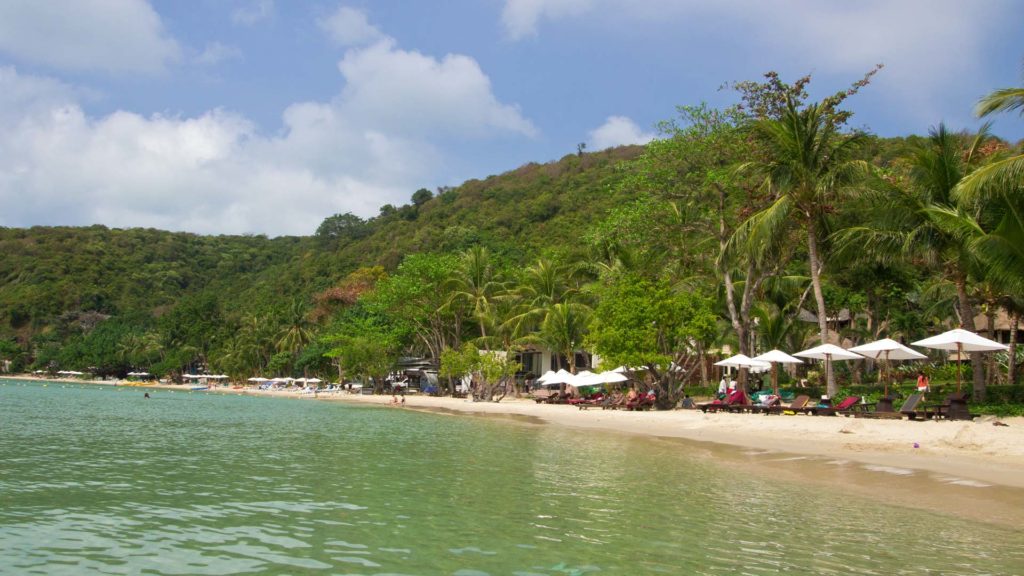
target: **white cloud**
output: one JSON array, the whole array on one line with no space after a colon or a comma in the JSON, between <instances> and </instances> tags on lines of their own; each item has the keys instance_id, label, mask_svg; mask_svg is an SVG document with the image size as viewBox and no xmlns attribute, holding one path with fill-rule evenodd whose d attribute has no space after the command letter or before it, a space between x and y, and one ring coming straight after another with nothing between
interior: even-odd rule
<instances>
[{"instance_id":1,"label":"white cloud","mask_svg":"<svg viewBox=\"0 0 1024 576\"><path fill-rule=\"evenodd\" d=\"M377 28L370 24L365 13L359 10L346 6L342 6L329 16L318 20L318 24L331 38L334 42L341 46L360 46L370 44L387 38Z\"/></svg>"},{"instance_id":2,"label":"white cloud","mask_svg":"<svg viewBox=\"0 0 1024 576\"><path fill-rule=\"evenodd\" d=\"M251 26L268 19L272 18L275 12L275 8L273 0L250 0L233 10L231 14L231 19L234 24L245 26Z\"/></svg>"},{"instance_id":3,"label":"white cloud","mask_svg":"<svg viewBox=\"0 0 1024 576\"><path fill-rule=\"evenodd\" d=\"M365 216L375 215L380 204L407 202L412 191L435 180L445 159L442 143L446 140L532 135L537 131L516 107L500 102L492 91L490 81L473 58L452 54L439 59L398 48L387 38L367 47L349 49L338 65L346 87L330 102L297 102L282 111L283 129L273 136L262 135L248 119L230 111L214 110L191 117L160 115L144 116L123 110L92 118L79 103L82 95L72 87L50 79L21 74L12 68L0 68L0 206L0 225L101 223L118 227L142 226L209 233L311 234L326 215L348 211Z\"/></svg>"},{"instance_id":4,"label":"white cloud","mask_svg":"<svg viewBox=\"0 0 1024 576\"><path fill-rule=\"evenodd\" d=\"M536 35L540 20L545 19L553 20L581 15L588 11L593 4L593 0L506 0L502 15L502 22L507 35L513 40L518 40L528 36Z\"/></svg>"},{"instance_id":5,"label":"white cloud","mask_svg":"<svg viewBox=\"0 0 1024 576\"><path fill-rule=\"evenodd\" d=\"M397 49L389 39L366 48L350 50L338 65L346 80L346 85L339 98L339 103L353 118L370 119L375 127L419 135L438 134L476 137L498 132L508 132L531 136L537 134L534 125L522 116L517 107L500 103L492 92L490 81L473 58L451 53L439 60L416 52Z\"/></svg>"},{"instance_id":6,"label":"white cloud","mask_svg":"<svg viewBox=\"0 0 1024 576\"><path fill-rule=\"evenodd\" d=\"M594 151L623 145L636 144L645 144L651 141L655 137L654 133L643 132L641 128L630 118L622 116L609 116L605 123L588 134L588 148Z\"/></svg>"},{"instance_id":7,"label":"white cloud","mask_svg":"<svg viewBox=\"0 0 1024 576\"><path fill-rule=\"evenodd\" d=\"M239 59L243 57L240 49L234 46L225 45L219 42L210 42L204 49L195 59L196 63L206 66L214 66L229 60Z\"/></svg>"},{"instance_id":8,"label":"white cloud","mask_svg":"<svg viewBox=\"0 0 1024 576\"><path fill-rule=\"evenodd\" d=\"M0 3L0 51L23 61L63 70L80 71L100 71L110 73L152 73L162 71L167 65L180 59L181 51L176 41L166 34L159 16L145 0L78 0L58 3L32 0L10 0Z\"/></svg>"}]
</instances>

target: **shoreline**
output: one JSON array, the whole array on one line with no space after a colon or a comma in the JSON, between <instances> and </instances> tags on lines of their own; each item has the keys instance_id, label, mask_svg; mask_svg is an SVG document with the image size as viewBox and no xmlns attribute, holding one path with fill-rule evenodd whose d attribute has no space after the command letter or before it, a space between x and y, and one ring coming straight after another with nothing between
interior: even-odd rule
<instances>
[{"instance_id":1,"label":"shoreline","mask_svg":"<svg viewBox=\"0 0 1024 576\"><path fill-rule=\"evenodd\" d=\"M1024 417L999 418L988 416L969 421L934 421L876 420L837 416L775 415L716 413L704 414L697 410L682 410L633 412L621 410L579 409L573 406L540 404L528 399L507 398L498 403L410 394L405 396L406 405L394 408L492 417L501 416L531 423L662 439L679 439L736 450L772 453L819 459L845 460L887 469L893 474L916 470L940 475L953 484L995 486L1024 490ZM391 397L342 393L311 395L294 392L216 387L208 392L339 402L389 408ZM9 376L13 379L62 383L128 386L123 382L70 379L54 380L29 376ZM131 387L188 391L188 385L131 382ZM994 426L998 420L1007 426Z\"/></svg>"}]
</instances>

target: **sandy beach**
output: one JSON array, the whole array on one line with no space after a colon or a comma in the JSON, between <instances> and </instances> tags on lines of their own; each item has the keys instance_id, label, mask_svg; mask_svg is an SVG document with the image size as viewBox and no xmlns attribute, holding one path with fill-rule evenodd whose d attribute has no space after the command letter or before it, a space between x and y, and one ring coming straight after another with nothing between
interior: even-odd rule
<instances>
[{"instance_id":1,"label":"sandy beach","mask_svg":"<svg viewBox=\"0 0 1024 576\"><path fill-rule=\"evenodd\" d=\"M511 416L541 424L667 439L681 439L732 448L737 454L774 453L823 459L841 459L871 465L898 475L903 470L919 470L941 475L951 483L965 485L992 485L1018 489L1024 488L1024 417L999 418L986 416L970 421L929 421L881 420L826 416L711 413L689 410L635 412L622 410L579 409L573 406L540 404L528 399L505 398L499 403L409 394L402 409L484 416ZM313 395L287 391L265 391L219 387L212 392L294 398L300 400L334 401L367 405L389 406L392 397L337 393ZM188 386L151 384L147 387L183 390ZM111 381L94 381L98 384L115 384Z\"/></svg>"}]
</instances>

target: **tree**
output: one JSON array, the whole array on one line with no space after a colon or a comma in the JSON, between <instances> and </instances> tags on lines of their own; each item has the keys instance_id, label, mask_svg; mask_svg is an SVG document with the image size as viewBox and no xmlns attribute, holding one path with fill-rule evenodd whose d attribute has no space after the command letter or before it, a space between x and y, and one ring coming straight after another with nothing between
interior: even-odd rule
<instances>
[{"instance_id":1,"label":"tree","mask_svg":"<svg viewBox=\"0 0 1024 576\"><path fill-rule=\"evenodd\" d=\"M293 359L297 358L302 349L314 339L313 331L304 306L300 300L294 300L287 311L283 326L279 330L276 344L278 352L287 352Z\"/></svg>"},{"instance_id":2,"label":"tree","mask_svg":"<svg viewBox=\"0 0 1024 576\"><path fill-rule=\"evenodd\" d=\"M488 335L486 327L493 305L493 299L503 294L505 287L495 272L488 249L481 246L474 246L462 254L460 262L448 284L450 291L449 305L462 303L467 307L477 322L485 349L490 349L486 342Z\"/></svg>"},{"instance_id":3,"label":"tree","mask_svg":"<svg viewBox=\"0 0 1024 576\"><path fill-rule=\"evenodd\" d=\"M864 224L847 228L837 234L837 242L846 249L853 249L884 263L893 263L903 259L917 265L927 266L938 274L938 279L950 283L955 289L955 308L957 323L965 329L975 331L974 309L970 292L972 280L980 280L983 274L976 251L972 246L984 232L979 221L979 206L958 201L954 192L964 177L977 167L981 159L978 152L989 137L984 130L976 134L952 133L942 124L930 130L929 138L916 147L907 162L907 186L898 181L876 181L867 199L872 207ZM980 400L985 394L984 368L981 353L972 353L975 396Z\"/></svg>"},{"instance_id":4,"label":"tree","mask_svg":"<svg viewBox=\"0 0 1024 576\"><path fill-rule=\"evenodd\" d=\"M682 388L678 379L698 364L703 344L713 339L717 328L710 299L692 291L676 291L667 279L650 280L632 272L610 277L598 290L599 302L594 312L587 344L608 363L633 367L644 366L654 382L658 397L658 406L671 407L681 398Z\"/></svg>"},{"instance_id":5,"label":"tree","mask_svg":"<svg viewBox=\"0 0 1024 576\"><path fill-rule=\"evenodd\" d=\"M457 303L452 303L450 295L444 290L439 288L449 284L458 265L458 259L455 255L419 254L409 254L394 273L377 283L375 289L361 300L365 306L376 314L387 317L390 323L401 336L403 342L437 362L444 349L460 344L464 309Z\"/></svg>"},{"instance_id":6,"label":"tree","mask_svg":"<svg viewBox=\"0 0 1024 576\"><path fill-rule=\"evenodd\" d=\"M959 193L969 197L976 197L987 189L1015 190L1018 197L1024 190L1024 155L1019 152L1008 155L980 168L964 179L959 188ZM1024 87L1020 88L1006 88L997 90L982 98L976 109L977 115L983 117L999 112L1005 112L1020 109L1024 114Z\"/></svg>"},{"instance_id":7,"label":"tree","mask_svg":"<svg viewBox=\"0 0 1024 576\"><path fill-rule=\"evenodd\" d=\"M343 242L357 240L368 236L371 230L367 222L354 214L348 212L343 214L336 214L325 219L316 230L315 236L321 241L335 244Z\"/></svg>"},{"instance_id":8,"label":"tree","mask_svg":"<svg viewBox=\"0 0 1024 576\"><path fill-rule=\"evenodd\" d=\"M321 341L326 349L324 356L335 359L338 363L344 379L345 374L359 377L364 385L372 379L375 393L382 393L385 379L397 361L399 344L394 332L385 319L361 309L352 309L321 337Z\"/></svg>"},{"instance_id":9,"label":"tree","mask_svg":"<svg viewBox=\"0 0 1024 576\"><path fill-rule=\"evenodd\" d=\"M433 198L433 193L429 190L425 188L422 188L414 192L411 199L415 207L419 207L421 206Z\"/></svg>"},{"instance_id":10,"label":"tree","mask_svg":"<svg viewBox=\"0 0 1024 576\"><path fill-rule=\"evenodd\" d=\"M543 318L537 330L519 340L523 343L535 343L543 345L556 354L556 358L563 357L568 359L568 370L572 373L576 373L576 351L582 348L585 340L591 316L591 309L582 303L574 302L559 302L546 307Z\"/></svg>"},{"instance_id":11,"label":"tree","mask_svg":"<svg viewBox=\"0 0 1024 576\"><path fill-rule=\"evenodd\" d=\"M473 380L472 392L474 401L491 401L500 402L507 392L509 382L522 365L508 359L508 352L481 350L469 342L460 349L446 349L441 356L440 377L459 379L468 376ZM501 390L501 394L495 398L497 390Z\"/></svg>"},{"instance_id":12,"label":"tree","mask_svg":"<svg viewBox=\"0 0 1024 576\"><path fill-rule=\"evenodd\" d=\"M844 134L839 131L833 104L825 101L799 109L794 99L789 97L779 119L764 119L754 124L753 132L765 150L766 158L748 163L743 168L764 176L764 185L774 198L772 205L751 216L736 232L734 239L752 251L758 246L773 245L795 228L803 234L822 344L828 341L827 311L821 281L825 260L820 248L829 224L825 221L833 210L837 191L868 171L866 163L855 159L854 154L864 138L860 133ZM828 394L835 395L839 389L830 370L828 377Z\"/></svg>"}]
</instances>

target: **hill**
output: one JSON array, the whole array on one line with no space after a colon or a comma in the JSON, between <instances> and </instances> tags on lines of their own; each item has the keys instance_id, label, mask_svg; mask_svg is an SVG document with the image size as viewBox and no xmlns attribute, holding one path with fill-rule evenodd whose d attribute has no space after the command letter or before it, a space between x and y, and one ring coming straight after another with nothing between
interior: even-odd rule
<instances>
[{"instance_id":1,"label":"hill","mask_svg":"<svg viewBox=\"0 0 1024 576\"><path fill-rule=\"evenodd\" d=\"M349 214L329 216L313 237L205 236L148 229L111 229L103 226L67 227L0 228L0 253L0 355L14 360L15 367L50 365L68 369L96 368L116 372L128 364L115 358L133 355L127 345L143 346L144 339L161 340L161 362L173 364L178 358L167 349L200 348L205 356L248 319L262 318L273 332L286 324L296 310L309 310L314 295L336 285L353 270L378 266L391 271L410 253L460 251L472 245L483 245L509 265L525 264L545 252L572 249L585 229L630 196L618 186L628 172L623 162L639 156L643 147L624 147L580 155L571 155L547 164L531 163L512 171L437 191L418 190L408 206L384 206L378 216L365 220Z\"/></svg>"}]
</instances>

